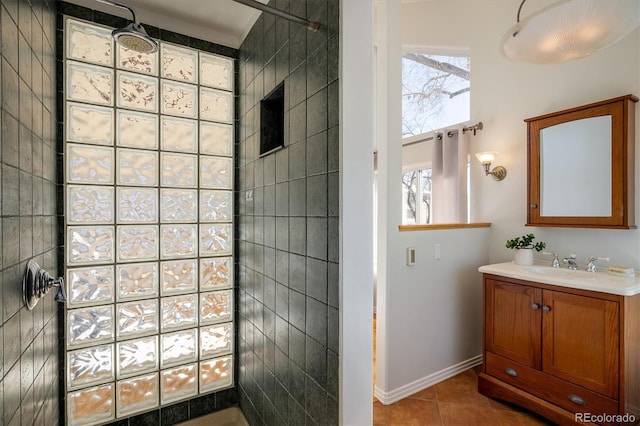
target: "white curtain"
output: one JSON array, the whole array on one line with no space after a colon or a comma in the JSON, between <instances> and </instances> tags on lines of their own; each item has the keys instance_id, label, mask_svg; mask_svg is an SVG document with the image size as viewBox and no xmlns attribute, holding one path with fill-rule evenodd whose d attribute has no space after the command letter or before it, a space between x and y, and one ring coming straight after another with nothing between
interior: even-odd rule
<instances>
[{"instance_id":1,"label":"white curtain","mask_svg":"<svg viewBox=\"0 0 640 426\"><path fill-rule=\"evenodd\" d=\"M462 126L450 129L444 129L435 133L433 148L432 179L432 185L433 223L465 223L467 219L467 170L468 148L467 137L463 132Z\"/></svg>"}]
</instances>

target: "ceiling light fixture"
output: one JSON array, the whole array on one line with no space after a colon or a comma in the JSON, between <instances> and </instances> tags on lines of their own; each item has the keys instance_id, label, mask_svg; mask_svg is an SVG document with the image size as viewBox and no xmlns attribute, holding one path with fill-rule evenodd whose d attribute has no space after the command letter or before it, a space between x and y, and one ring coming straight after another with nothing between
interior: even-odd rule
<instances>
[{"instance_id":1,"label":"ceiling light fixture","mask_svg":"<svg viewBox=\"0 0 640 426\"><path fill-rule=\"evenodd\" d=\"M517 13L517 23L502 37L500 49L502 54L510 60L542 64L559 63L587 56L620 40L637 28L640 23L640 2L636 0L561 0L528 16L520 22L520 13L526 0L522 0Z\"/></svg>"},{"instance_id":2,"label":"ceiling light fixture","mask_svg":"<svg viewBox=\"0 0 640 426\"><path fill-rule=\"evenodd\" d=\"M126 5L108 0L95 0L99 2L127 10L131 13L133 22L123 28L116 29L112 31L112 36L117 43L126 48L141 53L153 53L157 51L159 47L156 41L149 36L142 25L137 21L134 10Z\"/></svg>"}]
</instances>

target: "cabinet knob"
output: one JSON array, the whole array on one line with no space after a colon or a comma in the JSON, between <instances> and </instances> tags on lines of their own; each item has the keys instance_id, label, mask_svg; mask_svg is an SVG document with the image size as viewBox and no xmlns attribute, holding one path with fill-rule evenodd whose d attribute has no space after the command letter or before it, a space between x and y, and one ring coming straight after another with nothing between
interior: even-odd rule
<instances>
[{"instance_id":1,"label":"cabinet knob","mask_svg":"<svg viewBox=\"0 0 640 426\"><path fill-rule=\"evenodd\" d=\"M539 206L537 204L533 203L531 203L530 206L531 209L535 209Z\"/></svg>"},{"instance_id":2,"label":"cabinet knob","mask_svg":"<svg viewBox=\"0 0 640 426\"><path fill-rule=\"evenodd\" d=\"M533 310L538 310L540 306L538 305L540 304L535 303L534 302L531 306Z\"/></svg>"},{"instance_id":3,"label":"cabinet knob","mask_svg":"<svg viewBox=\"0 0 640 426\"><path fill-rule=\"evenodd\" d=\"M549 306L545 305L543 306L543 310L544 312L548 312L552 309Z\"/></svg>"},{"instance_id":4,"label":"cabinet knob","mask_svg":"<svg viewBox=\"0 0 640 426\"><path fill-rule=\"evenodd\" d=\"M587 403L582 398L576 395L572 394L567 397L571 400L571 401L579 405L584 405Z\"/></svg>"},{"instance_id":5,"label":"cabinet knob","mask_svg":"<svg viewBox=\"0 0 640 426\"><path fill-rule=\"evenodd\" d=\"M505 371L505 373L513 377L517 377L518 375L517 371L515 369L511 368L506 368Z\"/></svg>"}]
</instances>

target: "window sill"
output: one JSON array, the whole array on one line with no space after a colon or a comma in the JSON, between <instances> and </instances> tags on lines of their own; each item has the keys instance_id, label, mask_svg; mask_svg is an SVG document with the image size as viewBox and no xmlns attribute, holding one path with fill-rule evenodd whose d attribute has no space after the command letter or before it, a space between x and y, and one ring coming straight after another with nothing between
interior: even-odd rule
<instances>
[{"instance_id":1,"label":"window sill","mask_svg":"<svg viewBox=\"0 0 640 426\"><path fill-rule=\"evenodd\" d=\"M425 231L432 230L455 229L475 228L490 227L491 223L487 223L454 223L432 224L410 225L399 225L399 231Z\"/></svg>"}]
</instances>

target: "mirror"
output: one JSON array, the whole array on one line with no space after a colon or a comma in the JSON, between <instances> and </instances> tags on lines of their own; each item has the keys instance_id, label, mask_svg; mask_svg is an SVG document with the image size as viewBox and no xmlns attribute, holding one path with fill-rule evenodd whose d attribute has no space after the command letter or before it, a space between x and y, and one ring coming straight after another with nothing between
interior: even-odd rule
<instances>
[{"instance_id":1,"label":"mirror","mask_svg":"<svg viewBox=\"0 0 640 426\"><path fill-rule=\"evenodd\" d=\"M528 128L528 226L584 227L591 228L635 228L634 205L634 131L635 117L634 108L638 98L632 95L625 96L532 118L526 120Z\"/></svg>"}]
</instances>

